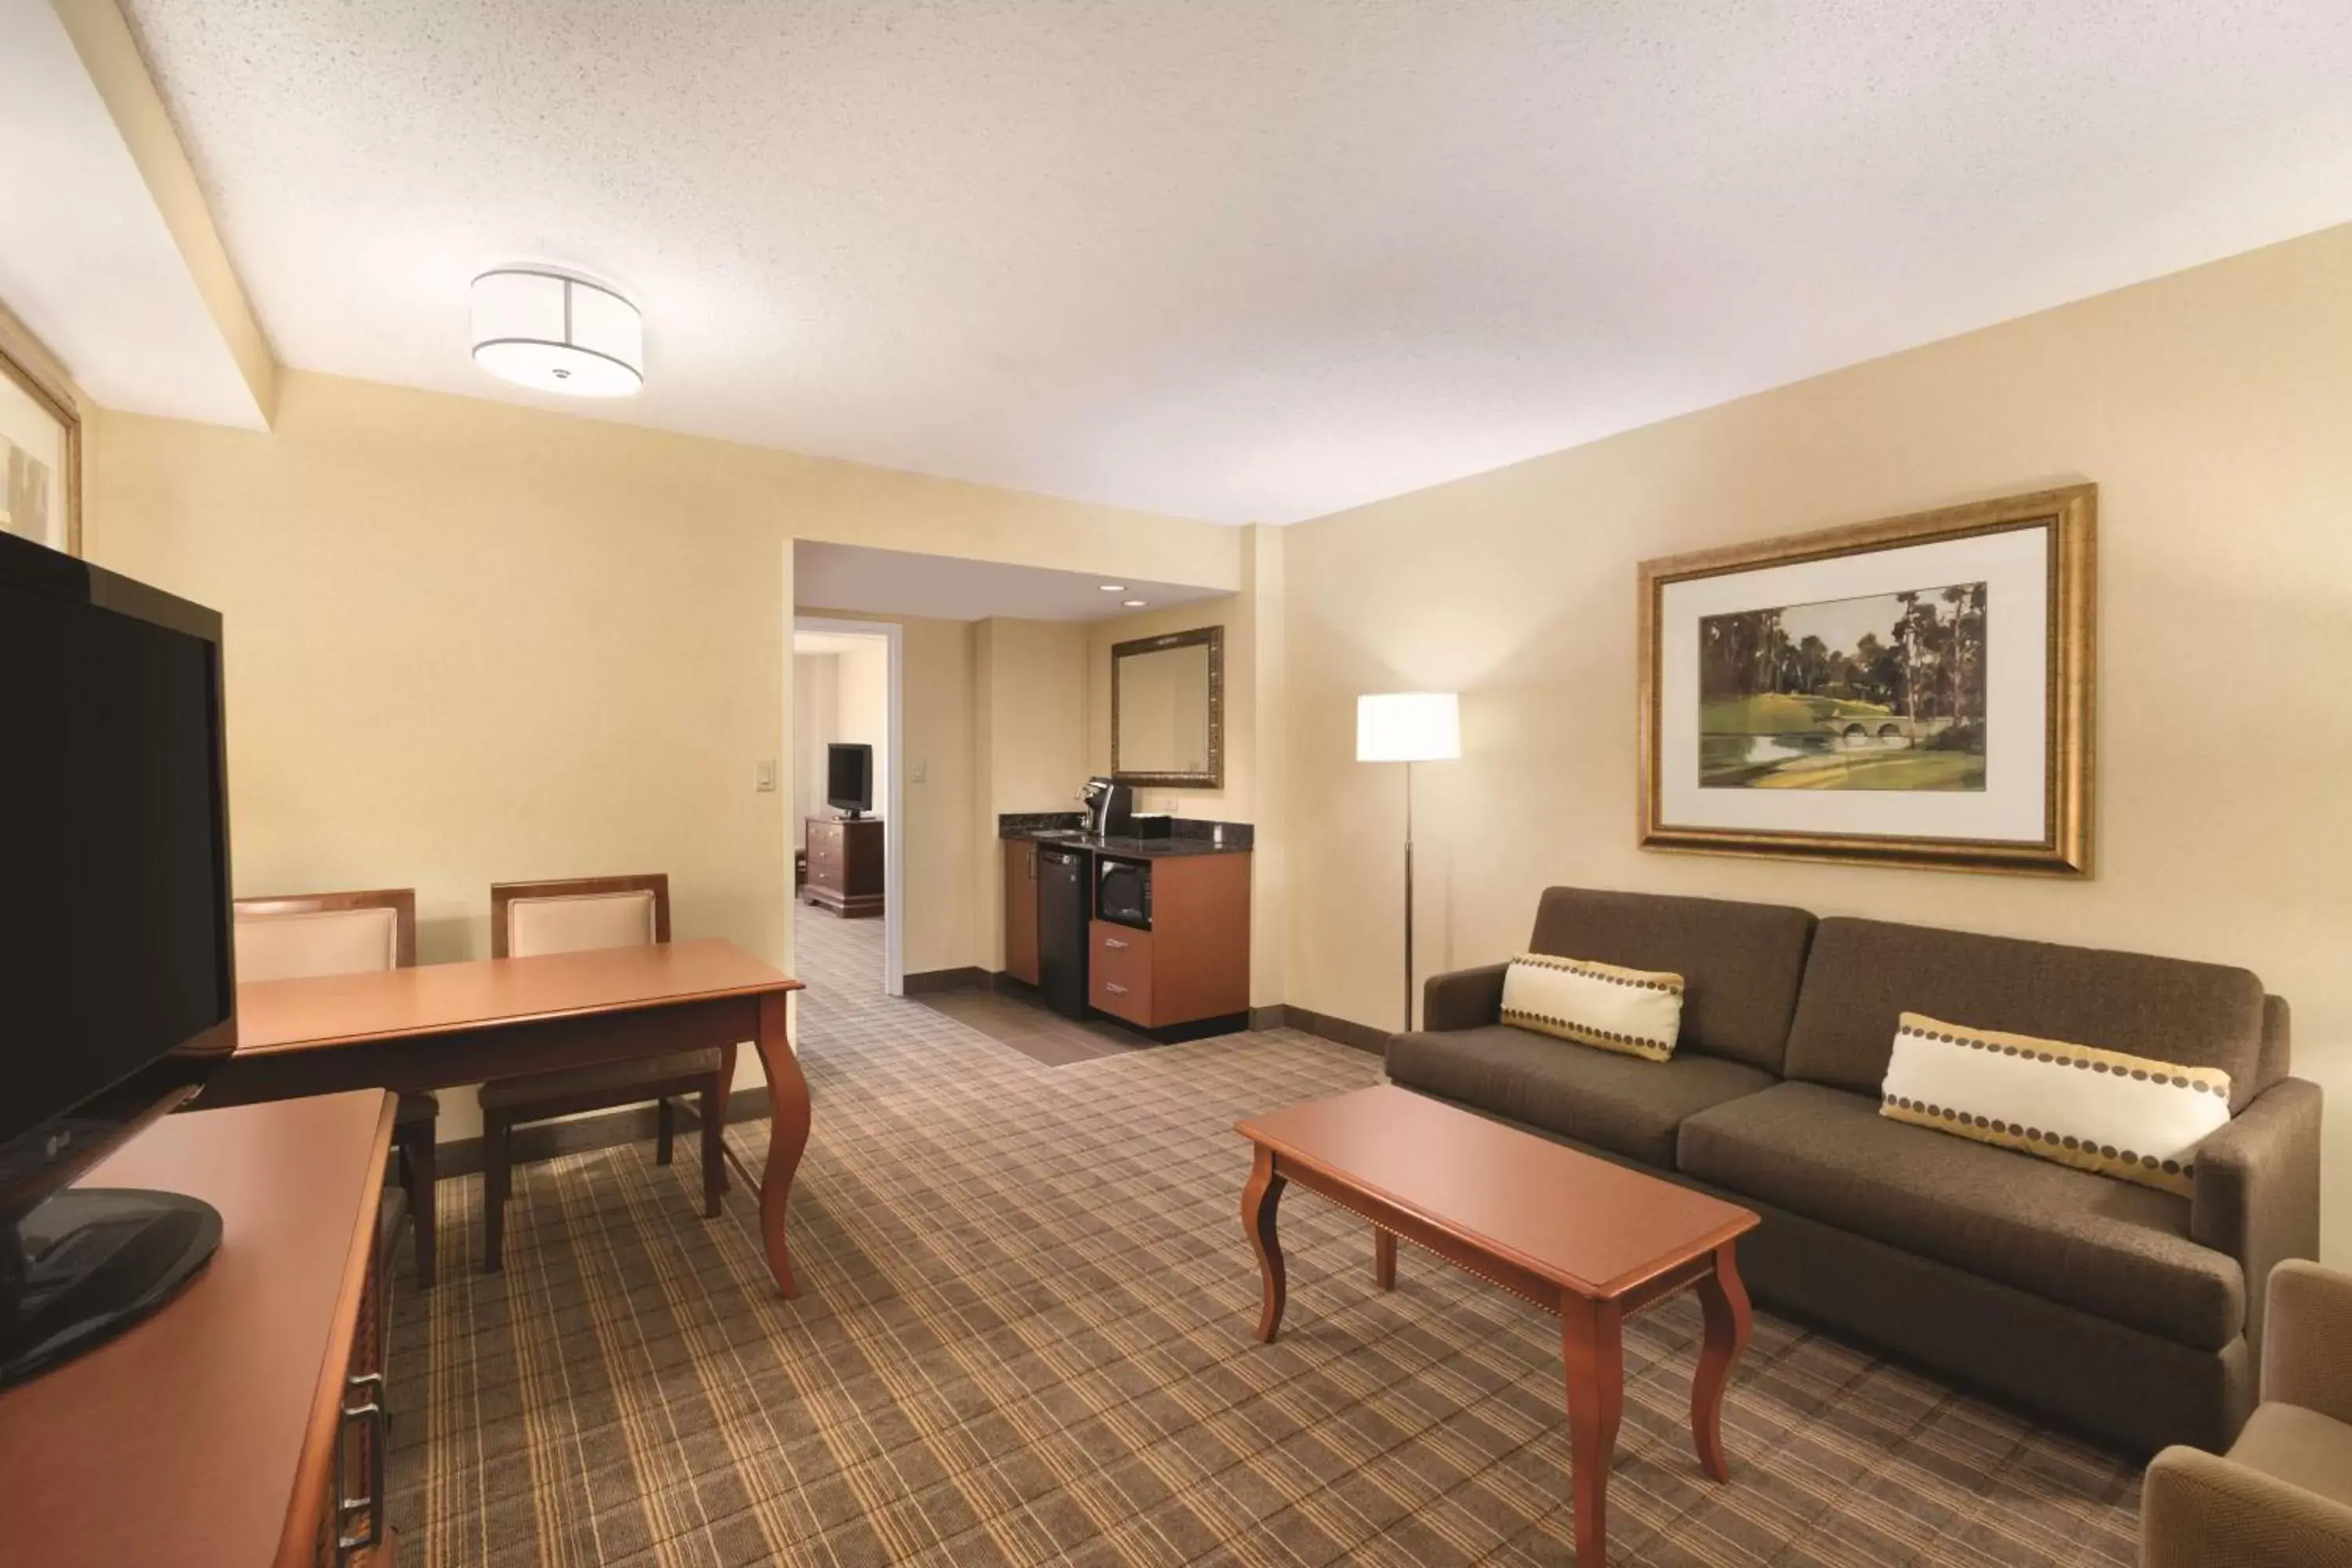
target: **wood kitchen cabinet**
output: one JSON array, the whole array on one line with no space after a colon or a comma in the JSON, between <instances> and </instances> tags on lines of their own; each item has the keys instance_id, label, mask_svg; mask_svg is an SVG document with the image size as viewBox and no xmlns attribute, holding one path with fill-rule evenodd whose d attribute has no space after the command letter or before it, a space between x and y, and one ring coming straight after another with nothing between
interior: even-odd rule
<instances>
[{"instance_id":1,"label":"wood kitchen cabinet","mask_svg":"<svg viewBox=\"0 0 2352 1568\"><path fill-rule=\"evenodd\" d=\"M1182 1029L1215 1020L1244 1019L1249 1006L1251 856L1245 852L1160 857L1150 860L1150 926L1148 930L1096 918L1089 926L1089 1000L1094 1007L1148 1032Z\"/></svg>"},{"instance_id":2,"label":"wood kitchen cabinet","mask_svg":"<svg viewBox=\"0 0 2352 1568\"><path fill-rule=\"evenodd\" d=\"M805 901L831 910L845 919L881 915L885 907L886 824L872 816L853 820L811 817L805 820L806 881L802 892Z\"/></svg>"},{"instance_id":3,"label":"wood kitchen cabinet","mask_svg":"<svg viewBox=\"0 0 2352 1568\"><path fill-rule=\"evenodd\" d=\"M1008 829L1002 838L1003 976L1033 987L1045 1006L1070 1017L1108 1016L1166 1043L1246 1027L1250 985L1252 853L1202 834L1172 838L1098 838L1066 830L1052 830L1042 844L1025 826Z\"/></svg>"},{"instance_id":4,"label":"wood kitchen cabinet","mask_svg":"<svg viewBox=\"0 0 2352 1568\"><path fill-rule=\"evenodd\" d=\"M1037 870L1037 845L1033 839L1003 839L1004 973L1031 986L1039 983L1039 945Z\"/></svg>"}]
</instances>

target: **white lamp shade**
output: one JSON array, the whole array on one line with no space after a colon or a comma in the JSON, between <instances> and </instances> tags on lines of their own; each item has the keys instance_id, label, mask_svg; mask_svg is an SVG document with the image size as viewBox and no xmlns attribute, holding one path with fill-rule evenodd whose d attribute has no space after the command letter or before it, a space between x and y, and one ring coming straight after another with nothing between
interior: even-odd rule
<instances>
[{"instance_id":1,"label":"white lamp shade","mask_svg":"<svg viewBox=\"0 0 2352 1568\"><path fill-rule=\"evenodd\" d=\"M612 397L634 395L643 384L643 323L635 306L612 291L578 279L544 272L510 268L489 271L474 279L472 289L472 342L475 360L500 378L541 390L579 396Z\"/></svg>"},{"instance_id":2,"label":"white lamp shade","mask_svg":"<svg viewBox=\"0 0 2352 1568\"><path fill-rule=\"evenodd\" d=\"M1366 762L1414 762L1458 759L1461 753L1456 693L1390 693L1360 695L1358 701L1357 760Z\"/></svg>"}]
</instances>

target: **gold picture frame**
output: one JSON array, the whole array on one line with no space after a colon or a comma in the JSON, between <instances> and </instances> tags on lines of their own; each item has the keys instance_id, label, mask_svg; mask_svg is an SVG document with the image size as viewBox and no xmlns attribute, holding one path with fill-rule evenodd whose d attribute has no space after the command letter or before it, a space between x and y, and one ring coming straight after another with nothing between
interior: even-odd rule
<instances>
[{"instance_id":1,"label":"gold picture frame","mask_svg":"<svg viewBox=\"0 0 2352 1568\"><path fill-rule=\"evenodd\" d=\"M81 423L69 395L34 367L38 346L23 342L5 310L0 310L0 531L19 534L78 557L83 552ZM35 464L46 468L45 458L53 458L59 468L52 481L43 475L37 499L30 479ZM54 426L52 430L23 429L26 421ZM31 522L19 522L18 511L37 514ZM37 507L24 504L28 498L38 500Z\"/></svg>"},{"instance_id":2,"label":"gold picture frame","mask_svg":"<svg viewBox=\"0 0 2352 1568\"><path fill-rule=\"evenodd\" d=\"M2084 877L2093 874L2096 487L2084 484L1643 562L1639 574L1639 842L1643 848L1939 869ZM1792 641L1790 624L1821 629Z\"/></svg>"}]
</instances>

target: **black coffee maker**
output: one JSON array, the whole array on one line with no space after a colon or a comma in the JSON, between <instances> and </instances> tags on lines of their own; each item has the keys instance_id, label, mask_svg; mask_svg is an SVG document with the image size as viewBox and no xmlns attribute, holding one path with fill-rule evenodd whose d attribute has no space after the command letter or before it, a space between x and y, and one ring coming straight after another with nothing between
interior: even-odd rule
<instances>
[{"instance_id":1,"label":"black coffee maker","mask_svg":"<svg viewBox=\"0 0 2352 1568\"><path fill-rule=\"evenodd\" d=\"M1129 837L1133 829L1133 788L1108 777L1097 776L1087 782L1081 797L1085 808L1087 834L1097 837Z\"/></svg>"}]
</instances>

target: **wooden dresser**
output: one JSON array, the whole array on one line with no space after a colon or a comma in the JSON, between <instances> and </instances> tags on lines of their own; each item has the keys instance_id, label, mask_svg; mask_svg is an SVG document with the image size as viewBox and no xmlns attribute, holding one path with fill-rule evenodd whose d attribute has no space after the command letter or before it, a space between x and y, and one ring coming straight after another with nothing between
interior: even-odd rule
<instances>
[{"instance_id":1,"label":"wooden dresser","mask_svg":"<svg viewBox=\"0 0 2352 1568\"><path fill-rule=\"evenodd\" d=\"M46 1568L170 1563L175 1568L309 1568L394 1563L394 1542L382 1528L384 1323L379 1215L393 1118L392 1096L368 1090L163 1117L96 1168L81 1185L153 1187L203 1197L222 1213L225 1239L208 1266L164 1309L98 1350L0 1394L0 1560ZM339 1496L370 1500L346 1512Z\"/></svg>"},{"instance_id":2,"label":"wooden dresser","mask_svg":"<svg viewBox=\"0 0 2352 1568\"><path fill-rule=\"evenodd\" d=\"M830 909L846 919L882 914L885 905L886 823L872 816L851 821L827 817L805 818L806 883L802 890L805 901Z\"/></svg>"}]
</instances>

